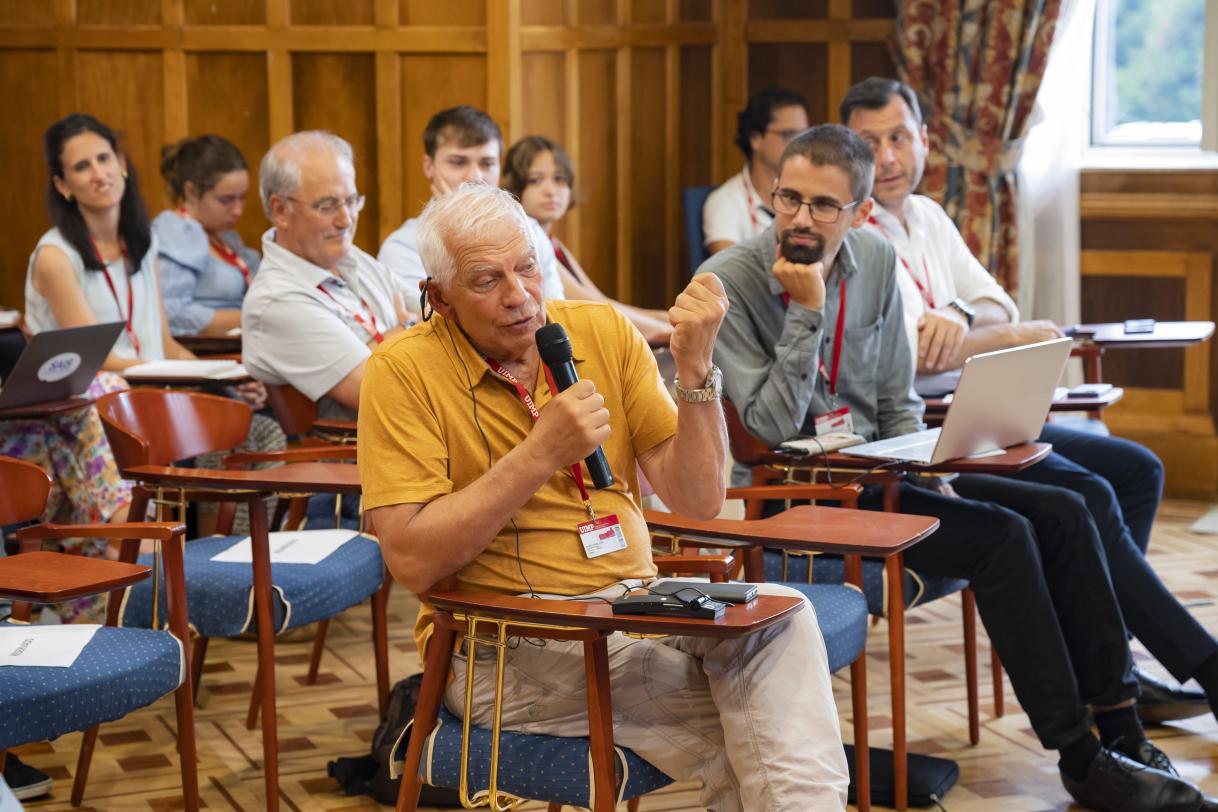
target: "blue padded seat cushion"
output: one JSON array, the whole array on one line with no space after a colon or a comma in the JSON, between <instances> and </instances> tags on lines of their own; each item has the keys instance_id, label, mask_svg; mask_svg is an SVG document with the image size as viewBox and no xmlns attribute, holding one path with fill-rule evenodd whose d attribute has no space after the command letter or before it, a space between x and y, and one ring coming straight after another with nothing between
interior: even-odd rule
<instances>
[{"instance_id":1,"label":"blue padded seat cushion","mask_svg":"<svg viewBox=\"0 0 1218 812\"><path fill-rule=\"evenodd\" d=\"M904 594L907 609L924 604L968 587L968 580L939 576L925 576L905 567ZM785 579L782 573L782 552L767 549L764 555L764 573L767 581L792 586L807 582L809 555L789 555L788 560L788 571ZM884 562L880 559L862 558L863 588L869 612L877 616L885 616L886 578ZM828 554L813 555L812 583L845 584L844 560L839 556Z\"/></svg>"},{"instance_id":2,"label":"blue padded seat cushion","mask_svg":"<svg viewBox=\"0 0 1218 812\"><path fill-rule=\"evenodd\" d=\"M381 586L385 574L379 544L370 537L353 532L349 540L316 565L271 563L271 577L273 590L272 615L276 633L334 616L343 610L364 601ZM241 540L243 536L211 536L186 543L184 560L189 621L202 637L232 637L253 629L255 625L252 594L253 575L250 563L212 562L211 558ZM120 626L147 628L151 626L151 597L154 579L148 578L129 588L125 594ZM164 588L159 593L159 620L165 624L167 617ZM153 557L149 555L140 556L139 562L151 566Z\"/></svg>"},{"instance_id":3,"label":"blue padded seat cushion","mask_svg":"<svg viewBox=\"0 0 1218 812\"><path fill-rule=\"evenodd\" d=\"M827 584L810 584L788 581L783 585L797 590L806 596L815 610L818 625L826 645L829 670L835 672L853 662L864 650L869 619L866 599L857 589L847 585Z\"/></svg>"},{"instance_id":4,"label":"blue padded seat cushion","mask_svg":"<svg viewBox=\"0 0 1218 812\"><path fill-rule=\"evenodd\" d=\"M169 633L159 631L102 627L96 633L71 667L0 667L0 750L22 744L50 739L118 719L135 709L148 705L177 688L184 678L184 658L181 643ZM18 625L0 621L0 628Z\"/></svg>"},{"instance_id":5,"label":"blue padded seat cushion","mask_svg":"<svg viewBox=\"0 0 1218 812\"><path fill-rule=\"evenodd\" d=\"M504 731L501 735L498 790L516 797L588 808L593 806L589 739L580 737L561 737ZM427 739L420 764L420 775L425 783L439 787L458 788L460 780L462 721L441 704L436 728ZM616 746L617 801L642 795L672 783L671 778L628 749ZM489 789L492 731L472 725L469 752L469 788L471 796ZM404 734L394 747L394 776L401 773L409 737Z\"/></svg>"}]
</instances>

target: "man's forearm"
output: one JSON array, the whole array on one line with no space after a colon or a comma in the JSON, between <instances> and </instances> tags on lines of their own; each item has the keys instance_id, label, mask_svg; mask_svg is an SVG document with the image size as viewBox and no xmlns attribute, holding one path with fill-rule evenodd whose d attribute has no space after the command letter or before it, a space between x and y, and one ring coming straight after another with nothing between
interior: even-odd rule
<instances>
[{"instance_id":1,"label":"man's forearm","mask_svg":"<svg viewBox=\"0 0 1218 812\"><path fill-rule=\"evenodd\" d=\"M1001 304L990 298L980 298L969 303L976 310L972 327L977 328L991 325L1011 323L1011 316Z\"/></svg>"},{"instance_id":2,"label":"man's forearm","mask_svg":"<svg viewBox=\"0 0 1218 812\"><path fill-rule=\"evenodd\" d=\"M430 502L420 508L416 505L399 505L376 509L371 512L375 531L380 539L386 563L394 577L415 592L422 592L457 572L484 551L498 533L556 471L538 459L527 443L516 447L497 462L485 473L465 487Z\"/></svg>"},{"instance_id":3,"label":"man's forearm","mask_svg":"<svg viewBox=\"0 0 1218 812\"><path fill-rule=\"evenodd\" d=\"M1010 322L976 326L969 330L962 345L943 365L941 370L926 370L919 364L919 372L937 372L960 368L969 357L978 354L1008 348L1018 343Z\"/></svg>"},{"instance_id":4,"label":"man's forearm","mask_svg":"<svg viewBox=\"0 0 1218 812\"><path fill-rule=\"evenodd\" d=\"M727 433L720 402L694 403L678 401L677 433L657 450L655 459L644 462L643 469L664 504L677 513L696 519L712 518L718 514L723 505L725 476L724 468L727 450Z\"/></svg>"}]
</instances>

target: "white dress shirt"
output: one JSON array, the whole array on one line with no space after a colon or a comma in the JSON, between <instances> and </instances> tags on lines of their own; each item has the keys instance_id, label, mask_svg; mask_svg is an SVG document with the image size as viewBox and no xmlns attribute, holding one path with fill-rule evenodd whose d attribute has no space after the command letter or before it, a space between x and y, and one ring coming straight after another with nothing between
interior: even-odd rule
<instances>
[{"instance_id":1,"label":"white dress shirt","mask_svg":"<svg viewBox=\"0 0 1218 812\"><path fill-rule=\"evenodd\" d=\"M773 213L767 208L771 198L768 190L763 195L754 189L747 164L742 172L733 176L709 195L703 207L703 224L704 242L708 247L711 243L725 241L735 243L743 242L763 232L773 221Z\"/></svg>"},{"instance_id":2,"label":"white dress shirt","mask_svg":"<svg viewBox=\"0 0 1218 812\"><path fill-rule=\"evenodd\" d=\"M897 254L898 282L902 296L904 321L911 348L916 349L918 340L917 321L927 310L940 308L958 298L970 304L983 299L991 299L1004 308L1013 323L1019 320L1018 310L1014 302L994 278L974 257L954 223L938 203L926 196L913 195L908 199L907 232L897 216L876 203L865 227L886 238L893 246Z\"/></svg>"},{"instance_id":3,"label":"white dress shirt","mask_svg":"<svg viewBox=\"0 0 1218 812\"><path fill-rule=\"evenodd\" d=\"M299 257L275 242L274 228L269 230L262 237L263 256L258 274L249 288L242 309L243 362L252 377L269 384L291 385L319 404L321 418L354 419L355 413L325 396L372 354L368 346L378 332L382 334L399 325L393 301L393 281L388 271L370 255L353 246L337 267L334 274Z\"/></svg>"}]
</instances>

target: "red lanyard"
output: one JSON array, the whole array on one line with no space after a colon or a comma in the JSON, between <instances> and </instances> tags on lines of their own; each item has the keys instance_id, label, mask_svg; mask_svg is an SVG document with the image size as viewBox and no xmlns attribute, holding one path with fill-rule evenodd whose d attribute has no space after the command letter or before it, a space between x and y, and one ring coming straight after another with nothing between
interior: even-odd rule
<instances>
[{"instance_id":1,"label":"red lanyard","mask_svg":"<svg viewBox=\"0 0 1218 812\"><path fill-rule=\"evenodd\" d=\"M836 399L840 357L843 340L846 305L846 281L844 273L840 278L839 285L839 306L836 322L833 349L832 372L827 374L822 359L819 363L819 371L822 376L828 378L829 391L832 397ZM784 291L781 298L785 309L789 306L790 294Z\"/></svg>"},{"instance_id":2,"label":"red lanyard","mask_svg":"<svg viewBox=\"0 0 1218 812\"><path fill-rule=\"evenodd\" d=\"M931 279L925 254L922 255L922 262L925 281L925 285L918 278L908 261L897 251L896 256L908 273L915 284L919 292L931 310L935 310L935 306L931 284ZM868 222L876 227L894 247L896 251L896 244L887 230L874 216L869 216Z\"/></svg>"},{"instance_id":3,"label":"red lanyard","mask_svg":"<svg viewBox=\"0 0 1218 812\"><path fill-rule=\"evenodd\" d=\"M383 342L384 336L378 326L375 314L372 309L362 297L357 296L361 305L367 313L367 321L364 315L340 302L320 282L317 287L337 304L345 309L364 330L379 344Z\"/></svg>"},{"instance_id":4,"label":"red lanyard","mask_svg":"<svg viewBox=\"0 0 1218 812\"><path fill-rule=\"evenodd\" d=\"M746 203L751 223L752 233L755 237L759 233L761 229L755 214L755 207L749 181L742 172L741 179L746 198ZM747 173L747 167L745 171Z\"/></svg>"},{"instance_id":5,"label":"red lanyard","mask_svg":"<svg viewBox=\"0 0 1218 812\"><path fill-rule=\"evenodd\" d=\"M133 327L133 286L129 275L127 281L127 314L125 318L125 330L131 343L137 358L141 356L141 345ZM123 317L121 303L114 283L110 276L107 264L103 258L95 241L90 234L90 241L95 255L98 261L102 266L102 272L116 305L120 318ZM125 246L120 244L125 269L128 256Z\"/></svg>"},{"instance_id":6,"label":"red lanyard","mask_svg":"<svg viewBox=\"0 0 1218 812\"><path fill-rule=\"evenodd\" d=\"M238 269L243 276L246 287L248 287L251 281L251 273L248 265L238 253L217 237L208 234L209 243L223 261Z\"/></svg>"},{"instance_id":7,"label":"red lanyard","mask_svg":"<svg viewBox=\"0 0 1218 812\"><path fill-rule=\"evenodd\" d=\"M534 422L539 419L540 414L530 393L517 379L500 364L489 357L483 356L491 371L508 381L514 388L528 410ZM570 472L591 519L595 518L589 494L584 484L579 462L571 466ZM558 395L556 384L548 367L545 367L545 374L552 396Z\"/></svg>"}]
</instances>

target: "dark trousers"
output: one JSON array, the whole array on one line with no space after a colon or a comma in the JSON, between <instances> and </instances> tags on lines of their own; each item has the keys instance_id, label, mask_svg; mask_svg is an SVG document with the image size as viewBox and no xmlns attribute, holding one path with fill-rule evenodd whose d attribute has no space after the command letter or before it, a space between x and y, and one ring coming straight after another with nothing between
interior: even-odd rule
<instances>
[{"instance_id":1,"label":"dark trousers","mask_svg":"<svg viewBox=\"0 0 1218 812\"><path fill-rule=\"evenodd\" d=\"M1218 642L1166 588L1143 554L1162 491L1162 463L1144 447L1126 440L1046 425L1040 439L1053 444L1056 452L1039 463L1013 475L1014 479L1062 487L1082 496L1095 523L1107 560L1113 586L1128 630L1143 643L1152 655L1180 682L1193 677L1202 661L1218 652ZM1143 531L1146 540L1138 541Z\"/></svg>"},{"instance_id":2,"label":"dark trousers","mask_svg":"<svg viewBox=\"0 0 1218 812\"><path fill-rule=\"evenodd\" d=\"M1113 594L1103 551L1082 497L1063 489L986 475L960 476L953 484L960 499L904 483L900 487L900 512L937 517L941 528L905 553L905 564L921 573L969 579L985 628L1008 673L1017 696L1044 747L1057 750L1089 733L1090 725L1086 704L1115 705L1138 694L1124 624ZM877 488L868 488L859 504L867 509L880 509L882 497Z\"/></svg>"}]
</instances>

